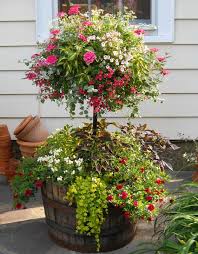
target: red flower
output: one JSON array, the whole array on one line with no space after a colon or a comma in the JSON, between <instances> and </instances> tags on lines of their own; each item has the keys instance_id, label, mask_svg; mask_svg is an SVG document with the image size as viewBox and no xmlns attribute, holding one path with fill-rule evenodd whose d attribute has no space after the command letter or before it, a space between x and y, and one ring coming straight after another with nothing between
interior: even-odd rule
<instances>
[{"instance_id":1,"label":"red flower","mask_svg":"<svg viewBox=\"0 0 198 254\"><path fill-rule=\"evenodd\" d=\"M46 49L48 52L51 51L56 48L56 46L52 44L49 44Z\"/></svg>"},{"instance_id":2,"label":"red flower","mask_svg":"<svg viewBox=\"0 0 198 254\"><path fill-rule=\"evenodd\" d=\"M149 204L147 207L147 208L149 211L153 211L155 208L156 207L152 204Z\"/></svg>"},{"instance_id":3,"label":"red flower","mask_svg":"<svg viewBox=\"0 0 198 254\"><path fill-rule=\"evenodd\" d=\"M54 36L59 34L60 32L60 30L58 29L53 29L49 32L53 35L54 35Z\"/></svg>"},{"instance_id":4,"label":"red flower","mask_svg":"<svg viewBox=\"0 0 198 254\"><path fill-rule=\"evenodd\" d=\"M123 101L122 100L118 100L117 98L116 103L116 104L121 105L123 105Z\"/></svg>"},{"instance_id":5,"label":"red flower","mask_svg":"<svg viewBox=\"0 0 198 254\"><path fill-rule=\"evenodd\" d=\"M85 53L83 58L86 64L88 65L92 63L96 60L96 56L94 52L92 51L87 52Z\"/></svg>"},{"instance_id":6,"label":"red flower","mask_svg":"<svg viewBox=\"0 0 198 254\"><path fill-rule=\"evenodd\" d=\"M121 198L123 199L127 199L128 195L128 193L124 191L121 193Z\"/></svg>"},{"instance_id":7,"label":"red flower","mask_svg":"<svg viewBox=\"0 0 198 254\"><path fill-rule=\"evenodd\" d=\"M116 187L117 190L121 190L123 187L123 185L122 184L118 184Z\"/></svg>"},{"instance_id":8,"label":"red flower","mask_svg":"<svg viewBox=\"0 0 198 254\"><path fill-rule=\"evenodd\" d=\"M147 201L151 201L153 199L152 196L147 196L146 199Z\"/></svg>"},{"instance_id":9,"label":"red flower","mask_svg":"<svg viewBox=\"0 0 198 254\"><path fill-rule=\"evenodd\" d=\"M15 207L17 209L21 209L22 208L22 204L21 203L17 203Z\"/></svg>"},{"instance_id":10,"label":"red flower","mask_svg":"<svg viewBox=\"0 0 198 254\"><path fill-rule=\"evenodd\" d=\"M113 200L113 196L112 195L108 195L110 196L107 196L107 201L111 202Z\"/></svg>"},{"instance_id":11,"label":"red flower","mask_svg":"<svg viewBox=\"0 0 198 254\"><path fill-rule=\"evenodd\" d=\"M45 63L51 65L52 63L52 65L56 63L58 60L58 58L54 55L50 55L50 57L49 55L45 61Z\"/></svg>"},{"instance_id":12,"label":"red flower","mask_svg":"<svg viewBox=\"0 0 198 254\"><path fill-rule=\"evenodd\" d=\"M156 183L159 185L166 183L165 182L165 181L159 178L157 178L155 182Z\"/></svg>"},{"instance_id":13,"label":"red flower","mask_svg":"<svg viewBox=\"0 0 198 254\"><path fill-rule=\"evenodd\" d=\"M169 74L170 73L169 70L165 69L164 68L161 72L162 75L165 76Z\"/></svg>"},{"instance_id":14,"label":"red flower","mask_svg":"<svg viewBox=\"0 0 198 254\"><path fill-rule=\"evenodd\" d=\"M123 158L119 160L120 165L121 164L125 164L124 165L127 163L128 159L127 158Z\"/></svg>"},{"instance_id":15,"label":"red flower","mask_svg":"<svg viewBox=\"0 0 198 254\"><path fill-rule=\"evenodd\" d=\"M151 192L150 188L146 188L145 191L146 193L151 194L152 194L152 190Z\"/></svg>"},{"instance_id":16,"label":"red flower","mask_svg":"<svg viewBox=\"0 0 198 254\"><path fill-rule=\"evenodd\" d=\"M43 182L41 180L37 180L35 183L36 188L41 188L43 186Z\"/></svg>"},{"instance_id":17,"label":"red flower","mask_svg":"<svg viewBox=\"0 0 198 254\"><path fill-rule=\"evenodd\" d=\"M90 21L84 21L83 24L83 26L92 26L94 24Z\"/></svg>"},{"instance_id":18,"label":"red flower","mask_svg":"<svg viewBox=\"0 0 198 254\"><path fill-rule=\"evenodd\" d=\"M79 90L78 90L81 95L86 95L87 93L87 91L83 90L85 89L79 88Z\"/></svg>"},{"instance_id":19,"label":"red flower","mask_svg":"<svg viewBox=\"0 0 198 254\"><path fill-rule=\"evenodd\" d=\"M138 201L136 199L133 203L134 206L137 207L138 207Z\"/></svg>"},{"instance_id":20,"label":"red flower","mask_svg":"<svg viewBox=\"0 0 198 254\"><path fill-rule=\"evenodd\" d=\"M155 219L151 217L150 218L149 216L148 221L153 221Z\"/></svg>"},{"instance_id":21,"label":"red flower","mask_svg":"<svg viewBox=\"0 0 198 254\"><path fill-rule=\"evenodd\" d=\"M134 33L139 36L140 36L144 35L145 31L142 29L138 29L134 30Z\"/></svg>"},{"instance_id":22,"label":"red flower","mask_svg":"<svg viewBox=\"0 0 198 254\"><path fill-rule=\"evenodd\" d=\"M32 194L33 193L31 189L27 189L24 194L26 197L30 197Z\"/></svg>"},{"instance_id":23,"label":"red flower","mask_svg":"<svg viewBox=\"0 0 198 254\"><path fill-rule=\"evenodd\" d=\"M139 169L141 170L140 171L143 173L145 172L145 168L143 167Z\"/></svg>"},{"instance_id":24,"label":"red flower","mask_svg":"<svg viewBox=\"0 0 198 254\"><path fill-rule=\"evenodd\" d=\"M68 12L68 15L75 15L79 14L79 12L80 6L78 5L74 5L72 6L71 6Z\"/></svg>"},{"instance_id":25,"label":"red flower","mask_svg":"<svg viewBox=\"0 0 198 254\"><path fill-rule=\"evenodd\" d=\"M27 74L26 72L26 79L30 80L34 80L37 76L36 74L32 72L28 72Z\"/></svg>"},{"instance_id":26,"label":"red flower","mask_svg":"<svg viewBox=\"0 0 198 254\"><path fill-rule=\"evenodd\" d=\"M164 57L157 57L158 61L160 62L164 62L166 58Z\"/></svg>"},{"instance_id":27,"label":"red flower","mask_svg":"<svg viewBox=\"0 0 198 254\"><path fill-rule=\"evenodd\" d=\"M82 40L83 42L87 42L87 39L83 34L79 34L78 38Z\"/></svg>"},{"instance_id":28,"label":"red flower","mask_svg":"<svg viewBox=\"0 0 198 254\"><path fill-rule=\"evenodd\" d=\"M158 52L160 50L157 48L151 48L150 51L154 53Z\"/></svg>"},{"instance_id":29,"label":"red flower","mask_svg":"<svg viewBox=\"0 0 198 254\"><path fill-rule=\"evenodd\" d=\"M136 94L137 93L137 89L135 87L131 87L131 89L130 90L132 94Z\"/></svg>"},{"instance_id":30,"label":"red flower","mask_svg":"<svg viewBox=\"0 0 198 254\"><path fill-rule=\"evenodd\" d=\"M129 211L125 211L123 214L123 216L127 219L129 219L131 215Z\"/></svg>"}]
</instances>

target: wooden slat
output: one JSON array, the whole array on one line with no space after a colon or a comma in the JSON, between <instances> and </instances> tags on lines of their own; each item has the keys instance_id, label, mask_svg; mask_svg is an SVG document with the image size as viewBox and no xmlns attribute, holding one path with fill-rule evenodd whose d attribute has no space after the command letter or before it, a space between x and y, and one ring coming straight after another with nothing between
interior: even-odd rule
<instances>
[{"instance_id":1,"label":"wooden slat","mask_svg":"<svg viewBox=\"0 0 198 254\"><path fill-rule=\"evenodd\" d=\"M10 0L0 0L0 21L7 21L26 20L35 20L35 0L14 0L16 1Z\"/></svg>"},{"instance_id":2,"label":"wooden slat","mask_svg":"<svg viewBox=\"0 0 198 254\"><path fill-rule=\"evenodd\" d=\"M198 93L198 70L171 70L170 74L164 81L160 86L160 91L164 93L179 93L177 94L184 93Z\"/></svg>"},{"instance_id":3,"label":"wooden slat","mask_svg":"<svg viewBox=\"0 0 198 254\"><path fill-rule=\"evenodd\" d=\"M31 81L24 79L25 75L26 74L22 71L0 71L0 94L34 94L38 93L38 89L36 89L33 85L32 87Z\"/></svg>"},{"instance_id":4,"label":"wooden slat","mask_svg":"<svg viewBox=\"0 0 198 254\"><path fill-rule=\"evenodd\" d=\"M197 13L198 7L198 1L196 0L176 0L176 18L183 19L198 19L198 11Z\"/></svg>"},{"instance_id":5,"label":"wooden slat","mask_svg":"<svg viewBox=\"0 0 198 254\"><path fill-rule=\"evenodd\" d=\"M11 45L9 46L26 45L32 45L36 44L36 24L33 20L32 22L0 22L0 28L1 34L4 36L0 36L0 46L4 46Z\"/></svg>"},{"instance_id":6,"label":"wooden slat","mask_svg":"<svg viewBox=\"0 0 198 254\"><path fill-rule=\"evenodd\" d=\"M24 59L30 59L31 55L35 53L36 51L35 47L0 47L0 71L3 70L23 70L27 69L25 65L23 63L19 63L19 61L21 61Z\"/></svg>"},{"instance_id":7,"label":"wooden slat","mask_svg":"<svg viewBox=\"0 0 198 254\"><path fill-rule=\"evenodd\" d=\"M0 117L2 118L13 117L15 118L20 117L24 117L30 114L38 114L38 105L37 96L35 95L24 95L26 96L21 95L15 96L17 95L0 95Z\"/></svg>"},{"instance_id":8,"label":"wooden slat","mask_svg":"<svg viewBox=\"0 0 198 254\"><path fill-rule=\"evenodd\" d=\"M142 105L140 109L140 113L142 117L186 117L191 116L198 117L198 110L197 112L198 105L198 94L168 94L166 95L162 95L159 97L165 101L163 103L159 101L155 103L153 102L146 102L142 103ZM59 107L54 103L49 102L41 105L41 116L46 117L69 117L69 113L64 110L64 107ZM109 117L128 117L130 110L126 109L125 110L119 111L115 113L107 113L106 116ZM76 114L76 118L80 116L79 114ZM90 112L90 116L92 115Z\"/></svg>"},{"instance_id":9,"label":"wooden slat","mask_svg":"<svg viewBox=\"0 0 198 254\"><path fill-rule=\"evenodd\" d=\"M196 32L198 27L198 19L196 20L176 20L175 26L176 24L175 31L175 43L178 44L198 44L198 33Z\"/></svg>"}]
</instances>

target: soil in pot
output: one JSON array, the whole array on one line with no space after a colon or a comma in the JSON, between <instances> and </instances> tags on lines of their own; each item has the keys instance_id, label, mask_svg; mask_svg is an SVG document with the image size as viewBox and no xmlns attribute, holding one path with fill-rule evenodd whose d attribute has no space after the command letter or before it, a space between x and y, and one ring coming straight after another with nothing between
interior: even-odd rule
<instances>
[{"instance_id":1,"label":"soil in pot","mask_svg":"<svg viewBox=\"0 0 198 254\"><path fill-rule=\"evenodd\" d=\"M49 134L47 130L44 126L39 116L35 116L26 126L18 135L16 135L17 138L23 141L30 142L38 142L45 141L47 138Z\"/></svg>"},{"instance_id":2,"label":"soil in pot","mask_svg":"<svg viewBox=\"0 0 198 254\"><path fill-rule=\"evenodd\" d=\"M48 226L48 231L50 236L54 242L63 247L70 249L74 251L90 253L96 252L96 245L95 238L93 237L76 233L76 208L67 204L63 199L66 193L64 189L50 182L46 182L42 188L42 194L46 218L46 222ZM118 249L124 246L130 242L133 238L135 234L136 230L136 224L130 223L128 219L124 218L121 209L111 207L109 210L109 214L102 228L100 241L101 247L100 251L106 252Z\"/></svg>"}]
</instances>

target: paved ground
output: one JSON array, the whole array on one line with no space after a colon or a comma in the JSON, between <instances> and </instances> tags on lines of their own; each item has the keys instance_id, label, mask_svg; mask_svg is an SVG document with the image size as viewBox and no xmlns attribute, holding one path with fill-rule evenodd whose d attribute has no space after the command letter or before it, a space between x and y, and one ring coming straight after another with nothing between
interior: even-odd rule
<instances>
[{"instance_id":1,"label":"paved ground","mask_svg":"<svg viewBox=\"0 0 198 254\"><path fill-rule=\"evenodd\" d=\"M44 213L40 196L40 193L36 199L29 204L28 209L17 211L12 210L12 196L9 187L5 182L0 179L0 254L74 254L78 252L70 251L59 247L54 244L48 237L47 231L47 227L44 220ZM134 240L130 244L123 248L117 251L109 252L109 254L128 254L134 251L135 245L142 241L151 239L153 234L153 225L150 223L140 223L138 227L137 233ZM171 191L182 183L184 179L189 181L191 178L192 172L184 172L180 173L174 173L174 179L168 186Z\"/></svg>"}]
</instances>

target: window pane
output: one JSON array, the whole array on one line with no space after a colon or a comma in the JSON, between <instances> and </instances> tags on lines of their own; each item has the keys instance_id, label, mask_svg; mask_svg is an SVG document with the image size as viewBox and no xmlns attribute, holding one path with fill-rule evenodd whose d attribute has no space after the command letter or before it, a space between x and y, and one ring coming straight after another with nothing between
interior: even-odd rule
<instances>
[{"instance_id":1,"label":"window pane","mask_svg":"<svg viewBox=\"0 0 198 254\"><path fill-rule=\"evenodd\" d=\"M122 10L124 6L128 6L129 10L133 10L136 14L137 18L143 20L150 20L151 18L151 0L92 0L91 3L91 8L94 9L98 8L103 9L107 12L110 13L114 13L119 10ZM81 11L88 11L88 0L75 0L71 1L74 4L79 4L81 7ZM59 9L65 11L69 5L70 1L66 0L59 0Z\"/></svg>"}]
</instances>

